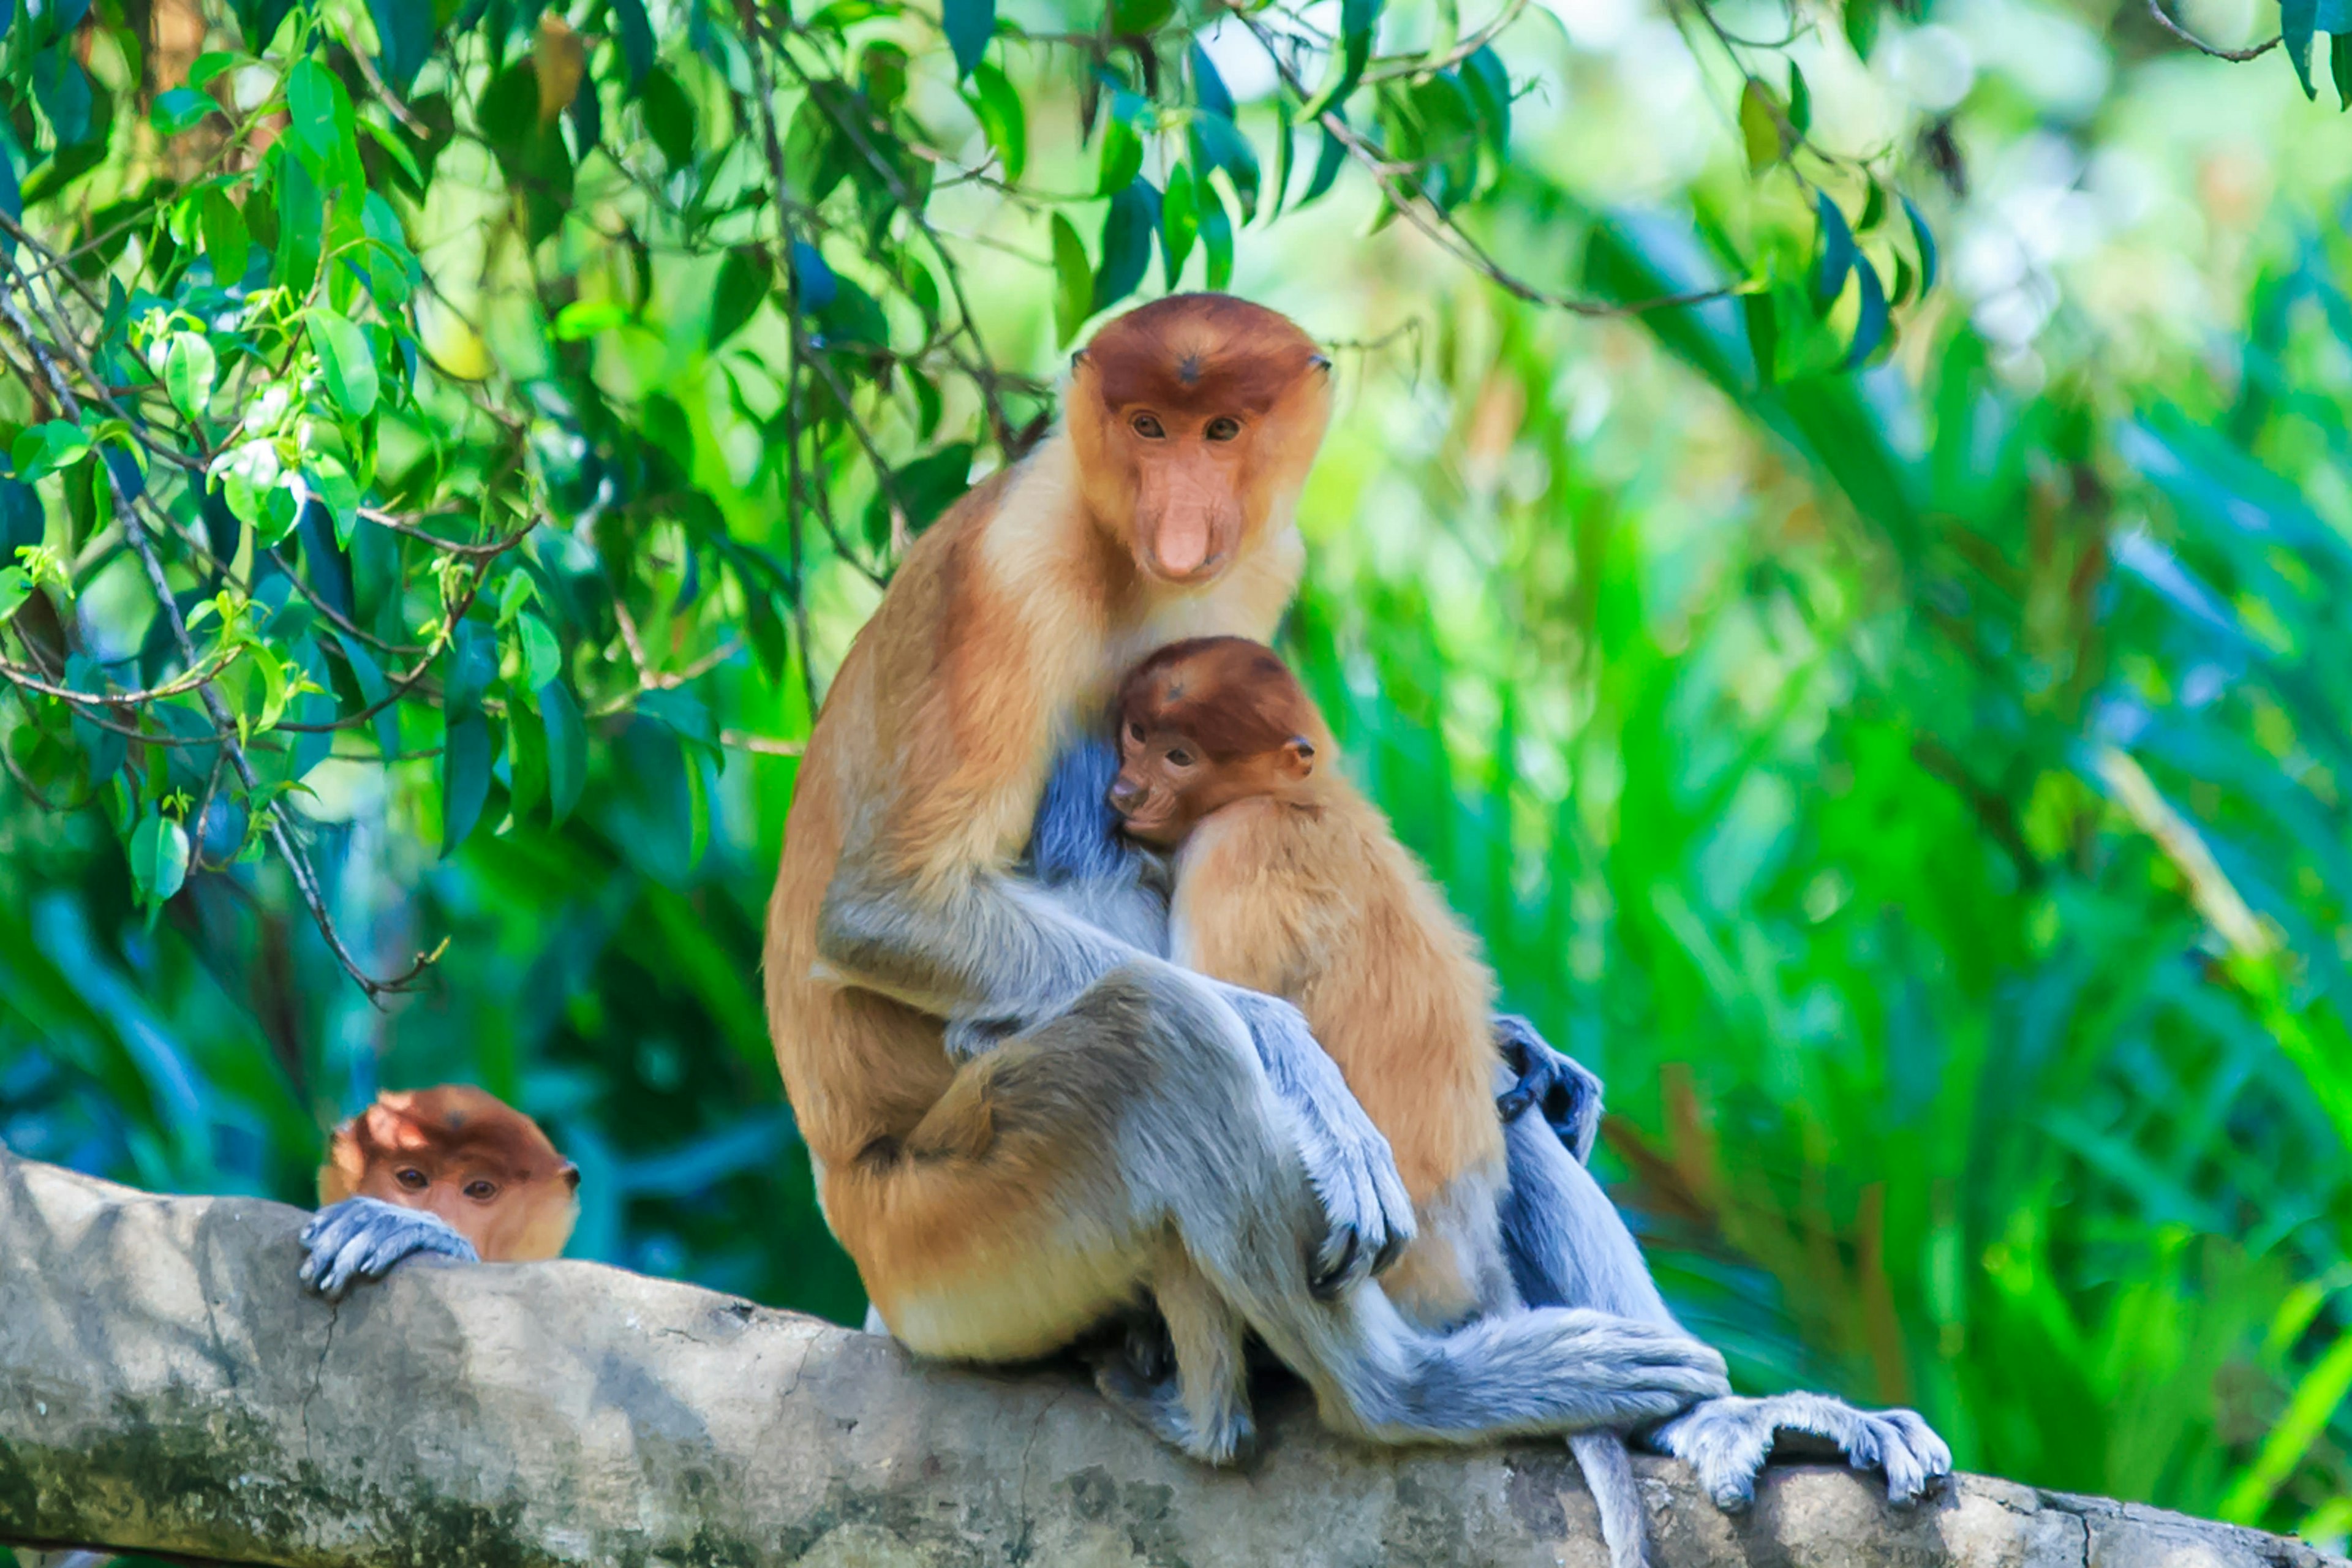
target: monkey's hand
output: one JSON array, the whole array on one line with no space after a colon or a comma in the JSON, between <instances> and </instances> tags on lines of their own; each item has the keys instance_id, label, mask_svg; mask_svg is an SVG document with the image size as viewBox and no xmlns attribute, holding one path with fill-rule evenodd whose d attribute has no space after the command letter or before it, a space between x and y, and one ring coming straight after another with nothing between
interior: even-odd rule
<instances>
[{"instance_id":1,"label":"monkey's hand","mask_svg":"<svg viewBox=\"0 0 2352 1568\"><path fill-rule=\"evenodd\" d=\"M1300 1157L1327 1221L1326 1235L1309 1262L1309 1288L1326 1298L1391 1264L1416 1235L1412 1209L1387 1141L1358 1103L1332 1059L1313 1038L1302 1014L1287 1002L1231 984L1210 983L1246 1026L1277 1098L1290 1113Z\"/></svg>"},{"instance_id":2,"label":"monkey's hand","mask_svg":"<svg viewBox=\"0 0 2352 1568\"><path fill-rule=\"evenodd\" d=\"M1495 1041L1507 1067L1518 1075L1517 1081L1497 1097L1497 1111L1506 1124L1535 1108L1580 1163L1588 1163L1597 1138L1602 1107L1602 1081L1581 1064L1549 1046L1523 1016L1497 1014L1490 1022Z\"/></svg>"},{"instance_id":3,"label":"monkey's hand","mask_svg":"<svg viewBox=\"0 0 2352 1568\"><path fill-rule=\"evenodd\" d=\"M403 1259L420 1254L437 1254L467 1262L479 1261L474 1245L437 1215L366 1197L352 1197L320 1210L307 1223L299 1238L309 1254L299 1272L299 1282L331 1300L339 1300L353 1281L379 1279Z\"/></svg>"}]
</instances>

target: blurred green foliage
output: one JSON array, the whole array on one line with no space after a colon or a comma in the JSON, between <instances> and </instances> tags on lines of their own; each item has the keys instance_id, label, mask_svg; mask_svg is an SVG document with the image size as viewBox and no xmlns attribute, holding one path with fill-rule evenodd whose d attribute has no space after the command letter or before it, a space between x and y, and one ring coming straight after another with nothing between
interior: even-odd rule
<instances>
[{"instance_id":1,"label":"blurred green foliage","mask_svg":"<svg viewBox=\"0 0 2352 1568\"><path fill-rule=\"evenodd\" d=\"M803 16L762 5L0 0L0 1135L14 1150L156 1188L308 1197L324 1129L383 1085L475 1080L537 1114L585 1174L575 1252L856 1321L863 1297L822 1225L771 1060L756 979L762 907L811 708L908 538L1044 427L1061 351L1134 294L1231 282L1334 343L1346 395L1303 512L1313 564L1287 636L1363 779L1488 940L1510 1002L1610 1079L1609 1171L1677 1305L1756 1388L1803 1384L1925 1409L1972 1468L2340 1539L2352 1531L2352 1042L2346 1034L2352 885L2352 138L2280 68L2196 58L2263 41L2252 4L2192 0L2179 16L2095 0L1850 0L1838 13L1615 0L1244 8L840 0ZM2337 6L2286 14L2293 69L2352 71Z\"/></svg>"}]
</instances>

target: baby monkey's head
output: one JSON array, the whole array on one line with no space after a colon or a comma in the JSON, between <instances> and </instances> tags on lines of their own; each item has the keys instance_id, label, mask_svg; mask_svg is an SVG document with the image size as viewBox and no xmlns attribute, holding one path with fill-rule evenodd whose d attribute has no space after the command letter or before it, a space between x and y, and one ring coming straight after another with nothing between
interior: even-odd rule
<instances>
[{"instance_id":1,"label":"baby monkey's head","mask_svg":"<svg viewBox=\"0 0 2352 1568\"><path fill-rule=\"evenodd\" d=\"M1163 847L1179 844L1200 820L1227 804L1259 795L1295 795L1312 773L1318 748L1328 749L1328 731L1311 700L1281 659L1265 646L1238 637L1188 639L1160 648L1128 675L1118 696L1121 766L1108 796L1129 837Z\"/></svg>"}]
</instances>

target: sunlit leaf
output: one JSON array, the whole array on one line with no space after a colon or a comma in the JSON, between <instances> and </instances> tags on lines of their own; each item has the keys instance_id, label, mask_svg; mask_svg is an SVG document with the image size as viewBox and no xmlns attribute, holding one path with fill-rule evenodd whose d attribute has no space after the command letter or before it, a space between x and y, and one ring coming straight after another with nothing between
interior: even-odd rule
<instances>
[{"instance_id":1,"label":"sunlit leaf","mask_svg":"<svg viewBox=\"0 0 2352 1568\"><path fill-rule=\"evenodd\" d=\"M168 342L163 363L163 381L174 405L192 416L203 416L208 405L217 369L216 356L208 340L201 332L175 332Z\"/></svg>"},{"instance_id":2,"label":"sunlit leaf","mask_svg":"<svg viewBox=\"0 0 2352 1568\"><path fill-rule=\"evenodd\" d=\"M1179 287L1181 271L1199 234L1199 215L1196 207L1194 179L1188 165L1179 163L1171 173L1168 186L1163 195L1160 213L1160 237L1167 289L1173 291Z\"/></svg>"},{"instance_id":3,"label":"sunlit leaf","mask_svg":"<svg viewBox=\"0 0 2352 1568\"><path fill-rule=\"evenodd\" d=\"M982 59L972 69L965 100L1003 164L1004 179L1017 183L1026 164L1026 118L1020 96L1003 69Z\"/></svg>"},{"instance_id":4,"label":"sunlit leaf","mask_svg":"<svg viewBox=\"0 0 2352 1568\"><path fill-rule=\"evenodd\" d=\"M1230 120L1205 111L1195 116L1190 129L1191 161L1198 175L1203 176L1212 169L1222 170L1231 181L1245 223L1255 214L1260 183L1260 169L1255 148Z\"/></svg>"},{"instance_id":5,"label":"sunlit leaf","mask_svg":"<svg viewBox=\"0 0 2352 1568\"><path fill-rule=\"evenodd\" d=\"M1143 108L1142 100L1128 93L1114 94L1111 113L1105 121L1098 151L1098 167L1096 195L1111 195L1128 188L1139 175L1145 153L1134 121Z\"/></svg>"},{"instance_id":6,"label":"sunlit leaf","mask_svg":"<svg viewBox=\"0 0 2352 1568\"><path fill-rule=\"evenodd\" d=\"M1328 127L1324 127L1316 163L1307 188L1295 205L1303 208L1330 190L1348 156L1347 148Z\"/></svg>"},{"instance_id":7,"label":"sunlit leaf","mask_svg":"<svg viewBox=\"0 0 2352 1568\"><path fill-rule=\"evenodd\" d=\"M305 317L305 327L320 363L320 373L330 396L350 417L363 419L374 411L380 392L374 360L363 328L331 310L316 306Z\"/></svg>"},{"instance_id":8,"label":"sunlit leaf","mask_svg":"<svg viewBox=\"0 0 2352 1568\"><path fill-rule=\"evenodd\" d=\"M730 250L720 268L716 285L708 340L709 349L715 351L749 322L772 288L772 271L763 248L741 245Z\"/></svg>"},{"instance_id":9,"label":"sunlit leaf","mask_svg":"<svg viewBox=\"0 0 2352 1568\"><path fill-rule=\"evenodd\" d=\"M61 420L54 420L25 428L13 442L11 457L16 478L28 484L83 459L90 450L90 441L79 426Z\"/></svg>"},{"instance_id":10,"label":"sunlit leaf","mask_svg":"<svg viewBox=\"0 0 2352 1568\"><path fill-rule=\"evenodd\" d=\"M180 822L152 813L143 818L132 834L128 846L131 876L143 900L160 903L176 895L184 883L190 858L190 847L187 834Z\"/></svg>"},{"instance_id":11,"label":"sunlit leaf","mask_svg":"<svg viewBox=\"0 0 2352 1568\"><path fill-rule=\"evenodd\" d=\"M1313 120L1328 110L1341 105L1354 90L1370 61L1382 0L1341 0L1339 47L1334 51L1324 80L1301 110L1302 120Z\"/></svg>"},{"instance_id":12,"label":"sunlit leaf","mask_svg":"<svg viewBox=\"0 0 2352 1568\"><path fill-rule=\"evenodd\" d=\"M1212 188L1196 184L1195 192L1199 208L1201 239L1206 257L1206 287L1213 291L1222 291L1230 286L1234 261L1234 231L1225 205Z\"/></svg>"},{"instance_id":13,"label":"sunlit leaf","mask_svg":"<svg viewBox=\"0 0 2352 1568\"><path fill-rule=\"evenodd\" d=\"M1748 163L1751 173L1760 174L1779 163L1784 153L1783 132L1779 109L1770 89L1758 78L1748 77L1742 89L1738 108L1738 119Z\"/></svg>"},{"instance_id":14,"label":"sunlit leaf","mask_svg":"<svg viewBox=\"0 0 2352 1568\"><path fill-rule=\"evenodd\" d=\"M1902 203L1919 257L1919 293L1923 297L1934 288L1938 277L1938 258L1937 247L1929 226L1914 204L1906 195Z\"/></svg>"},{"instance_id":15,"label":"sunlit leaf","mask_svg":"<svg viewBox=\"0 0 2352 1568\"><path fill-rule=\"evenodd\" d=\"M210 97L192 88L183 86L160 94L150 108L150 121L159 135L168 138L192 130L219 107Z\"/></svg>"}]
</instances>

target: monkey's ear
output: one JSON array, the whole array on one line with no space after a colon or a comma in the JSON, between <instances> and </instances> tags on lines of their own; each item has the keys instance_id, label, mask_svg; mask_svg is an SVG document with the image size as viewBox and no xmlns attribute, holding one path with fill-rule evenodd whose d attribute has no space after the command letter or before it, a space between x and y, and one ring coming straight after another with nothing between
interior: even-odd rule
<instances>
[{"instance_id":1,"label":"monkey's ear","mask_svg":"<svg viewBox=\"0 0 2352 1568\"><path fill-rule=\"evenodd\" d=\"M1295 736L1284 744L1281 753L1281 764L1284 772L1295 781L1306 779L1312 773L1315 749L1311 742L1302 736Z\"/></svg>"},{"instance_id":2,"label":"monkey's ear","mask_svg":"<svg viewBox=\"0 0 2352 1568\"><path fill-rule=\"evenodd\" d=\"M559 1178L562 1180L572 1193L577 1193L580 1184L581 1174L577 1165L566 1160L558 1172Z\"/></svg>"},{"instance_id":3,"label":"monkey's ear","mask_svg":"<svg viewBox=\"0 0 2352 1568\"><path fill-rule=\"evenodd\" d=\"M1319 353L1310 356L1308 363L1310 368L1328 374L1331 369L1333 362L1327 356Z\"/></svg>"},{"instance_id":4,"label":"monkey's ear","mask_svg":"<svg viewBox=\"0 0 2352 1568\"><path fill-rule=\"evenodd\" d=\"M1069 363L1071 371L1075 372L1088 365L1088 350L1083 347L1072 353Z\"/></svg>"}]
</instances>

